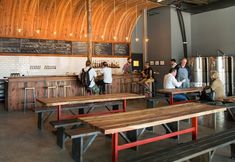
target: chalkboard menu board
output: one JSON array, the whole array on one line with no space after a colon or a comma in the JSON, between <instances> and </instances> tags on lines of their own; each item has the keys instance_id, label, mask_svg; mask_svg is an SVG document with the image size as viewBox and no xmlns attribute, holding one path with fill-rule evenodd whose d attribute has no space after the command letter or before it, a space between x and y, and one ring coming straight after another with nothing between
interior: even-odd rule
<instances>
[{"instance_id":1,"label":"chalkboard menu board","mask_svg":"<svg viewBox=\"0 0 235 162\"><path fill-rule=\"evenodd\" d=\"M86 42L69 41L57 40L35 39L19 38L7 38L3 37L5 38L0 38L0 53L16 53L39 54L56 54L77 55L84 55L88 54L88 43ZM97 42L93 42L93 54L97 56L108 56L106 55L115 56L129 56L129 44L127 43L115 43Z\"/></svg>"},{"instance_id":2,"label":"chalkboard menu board","mask_svg":"<svg viewBox=\"0 0 235 162\"><path fill-rule=\"evenodd\" d=\"M94 44L93 42L93 47L94 53L93 51L94 55L112 55L112 43L99 43L95 42Z\"/></svg>"},{"instance_id":3,"label":"chalkboard menu board","mask_svg":"<svg viewBox=\"0 0 235 162\"><path fill-rule=\"evenodd\" d=\"M88 45L86 42L72 42L72 54L87 54L88 53L87 49Z\"/></svg>"},{"instance_id":4,"label":"chalkboard menu board","mask_svg":"<svg viewBox=\"0 0 235 162\"><path fill-rule=\"evenodd\" d=\"M7 53L20 53L20 39L10 38L0 38L0 52Z\"/></svg>"},{"instance_id":5,"label":"chalkboard menu board","mask_svg":"<svg viewBox=\"0 0 235 162\"><path fill-rule=\"evenodd\" d=\"M21 39L21 45L20 43L21 53L40 53L39 44L39 40L37 39Z\"/></svg>"},{"instance_id":6,"label":"chalkboard menu board","mask_svg":"<svg viewBox=\"0 0 235 162\"><path fill-rule=\"evenodd\" d=\"M39 42L39 53L45 54L49 53L47 54L54 54L55 52L54 42L56 41L53 40L39 40L38 44Z\"/></svg>"},{"instance_id":7,"label":"chalkboard menu board","mask_svg":"<svg viewBox=\"0 0 235 162\"><path fill-rule=\"evenodd\" d=\"M123 43L117 43L119 44L114 44L114 55L119 56L129 56L129 44Z\"/></svg>"},{"instance_id":8,"label":"chalkboard menu board","mask_svg":"<svg viewBox=\"0 0 235 162\"><path fill-rule=\"evenodd\" d=\"M55 53L60 54L71 54L71 49L72 45L71 41L66 41L56 40L54 44L55 49Z\"/></svg>"}]
</instances>

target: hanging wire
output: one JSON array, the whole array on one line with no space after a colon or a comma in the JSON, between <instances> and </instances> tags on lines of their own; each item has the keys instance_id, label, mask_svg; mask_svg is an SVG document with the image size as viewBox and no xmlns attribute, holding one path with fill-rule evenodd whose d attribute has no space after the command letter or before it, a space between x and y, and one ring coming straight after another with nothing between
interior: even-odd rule
<instances>
[{"instance_id":1,"label":"hanging wire","mask_svg":"<svg viewBox=\"0 0 235 162\"><path fill-rule=\"evenodd\" d=\"M54 11L54 25L55 31L54 29L53 33L55 36L57 34L56 29L56 0L53 1Z\"/></svg>"},{"instance_id":2,"label":"hanging wire","mask_svg":"<svg viewBox=\"0 0 235 162\"><path fill-rule=\"evenodd\" d=\"M127 23L127 20L125 24L126 37L125 38L127 42L129 38L128 37ZM127 1L129 0L126 0L125 7L125 12L127 18Z\"/></svg>"},{"instance_id":3,"label":"hanging wire","mask_svg":"<svg viewBox=\"0 0 235 162\"><path fill-rule=\"evenodd\" d=\"M136 3L136 42L140 41L139 40L138 35L137 29L138 31L138 25L137 22L138 24L137 18L138 14L137 16L137 8L138 10L137 5Z\"/></svg>"},{"instance_id":4,"label":"hanging wire","mask_svg":"<svg viewBox=\"0 0 235 162\"><path fill-rule=\"evenodd\" d=\"M103 0L101 0L102 12L101 10L102 14L101 12L102 15L101 20L102 18L101 23L102 21L101 26L102 24L101 28L101 32L102 36L101 34L101 39L104 40L104 35L103 34L104 28L103 21L104 23L103 19L104 11L103 12L104 8L104 5Z\"/></svg>"},{"instance_id":5,"label":"hanging wire","mask_svg":"<svg viewBox=\"0 0 235 162\"><path fill-rule=\"evenodd\" d=\"M73 36L72 29L72 19L73 13L72 15L73 10L73 6L72 2L74 1L70 0L70 24L69 22L70 26L70 34L68 35Z\"/></svg>"},{"instance_id":6,"label":"hanging wire","mask_svg":"<svg viewBox=\"0 0 235 162\"><path fill-rule=\"evenodd\" d=\"M40 22L39 17L39 0L37 0L37 19L36 26L37 30L36 28L36 33L39 34L40 32L40 26L39 28L40 24L39 20Z\"/></svg>"},{"instance_id":7,"label":"hanging wire","mask_svg":"<svg viewBox=\"0 0 235 162\"><path fill-rule=\"evenodd\" d=\"M115 13L116 7L116 1L114 0L114 21L113 19L114 23L114 34L113 39L116 40L117 38L115 32L116 34L116 20L115 22L116 18L116 11Z\"/></svg>"},{"instance_id":8,"label":"hanging wire","mask_svg":"<svg viewBox=\"0 0 235 162\"><path fill-rule=\"evenodd\" d=\"M19 11L17 25L17 31L20 33L22 30L21 26L20 23L21 25L20 20L20 15L22 15L21 12L21 5L20 7L21 3L21 0L19 0L18 11Z\"/></svg>"}]
</instances>

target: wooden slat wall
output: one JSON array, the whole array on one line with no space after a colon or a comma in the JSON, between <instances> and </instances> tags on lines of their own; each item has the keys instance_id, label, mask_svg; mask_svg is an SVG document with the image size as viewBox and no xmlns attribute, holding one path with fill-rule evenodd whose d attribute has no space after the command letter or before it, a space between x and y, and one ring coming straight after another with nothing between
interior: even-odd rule
<instances>
[{"instance_id":1,"label":"wooden slat wall","mask_svg":"<svg viewBox=\"0 0 235 162\"><path fill-rule=\"evenodd\" d=\"M1 8L0 17L0 37L10 37L52 39L72 40L87 41L86 34L87 25L86 16L85 0L0 0L0 10ZM115 12L114 9L114 0L92 0L92 9L93 41L123 42L126 42L126 37L130 38L127 42L130 42L130 39L136 20L139 16L144 8L150 8L159 7L158 3L150 2L146 0L115 0ZM112 39L114 35L118 38L116 40ZM40 33L35 32L40 28ZM138 10L136 17L136 5ZM17 31L22 28L21 32ZM103 34L104 39L101 38ZM126 1L127 3L127 10L126 7ZM69 34L72 33L72 36Z\"/></svg>"}]
</instances>

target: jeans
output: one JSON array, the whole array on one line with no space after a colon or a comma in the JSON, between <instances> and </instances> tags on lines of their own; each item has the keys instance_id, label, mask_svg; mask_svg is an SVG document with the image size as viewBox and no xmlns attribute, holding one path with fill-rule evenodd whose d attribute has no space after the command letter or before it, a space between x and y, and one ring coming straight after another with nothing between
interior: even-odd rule
<instances>
[{"instance_id":1,"label":"jeans","mask_svg":"<svg viewBox=\"0 0 235 162\"><path fill-rule=\"evenodd\" d=\"M173 96L173 100L177 102L182 101L187 101L188 99L186 95L184 94L177 94Z\"/></svg>"}]
</instances>

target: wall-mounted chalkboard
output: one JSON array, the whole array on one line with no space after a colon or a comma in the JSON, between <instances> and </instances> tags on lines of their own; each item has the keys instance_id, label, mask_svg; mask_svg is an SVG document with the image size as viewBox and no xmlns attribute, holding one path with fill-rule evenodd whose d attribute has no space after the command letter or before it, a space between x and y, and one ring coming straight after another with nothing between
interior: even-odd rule
<instances>
[{"instance_id":1,"label":"wall-mounted chalkboard","mask_svg":"<svg viewBox=\"0 0 235 162\"><path fill-rule=\"evenodd\" d=\"M5 38L0 38L0 53L19 53L25 54L23 53L32 54L56 54L77 55L82 55L82 54L86 55L88 52L88 43L86 42L69 41L57 40L35 39L19 38L7 38L3 37ZM104 56L108 55L119 56L128 56L129 54L129 44L125 43L117 43L93 42L93 54L97 56Z\"/></svg>"},{"instance_id":2,"label":"wall-mounted chalkboard","mask_svg":"<svg viewBox=\"0 0 235 162\"><path fill-rule=\"evenodd\" d=\"M93 45L93 51L94 55L112 55L112 43L102 43L94 42Z\"/></svg>"},{"instance_id":3,"label":"wall-mounted chalkboard","mask_svg":"<svg viewBox=\"0 0 235 162\"><path fill-rule=\"evenodd\" d=\"M129 44L123 43L118 43L116 44L115 42L114 47L114 55L119 56L129 56Z\"/></svg>"},{"instance_id":4,"label":"wall-mounted chalkboard","mask_svg":"<svg viewBox=\"0 0 235 162\"><path fill-rule=\"evenodd\" d=\"M55 41L53 40L39 40L39 53L45 54L49 53L47 54L54 54L55 52L55 46L54 48Z\"/></svg>"},{"instance_id":5,"label":"wall-mounted chalkboard","mask_svg":"<svg viewBox=\"0 0 235 162\"><path fill-rule=\"evenodd\" d=\"M0 52L5 53L20 53L20 39L12 38L0 38Z\"/></svg>"},{"instance_id":6,"label":"wall-mounted chalkboard","mask_svg":"<svg viewBox=\"0 0 235 162\"><path fill-rule=\"evenodd\" d=\"M66 41L56 40L54 44L55 52L55 53L60 54L71 54L71 52L72 42L70 41Z\"/></svg>"},{"instance_id":7,"label":"wall-mounted chalkboard","mask_svg":"<svg viewBox=\"0 0 235 162\"><path fill-rule=\"evenodd\" d=\"M87 49L88 45L86 42L72 42L72 54L87 54L88 53Z\"/></svg>"},{"instance_id":8,"label":"wall-mounted chalkboard","mask_svg":"<svg viewBox=\"0 0 235 162\"><path fill-rule=\"evenodd\" d=\"M21 45L20 43L21 53L40 53L39 44L39 40L37 39L21 39Z\"/></svg>"}]
</instances>

